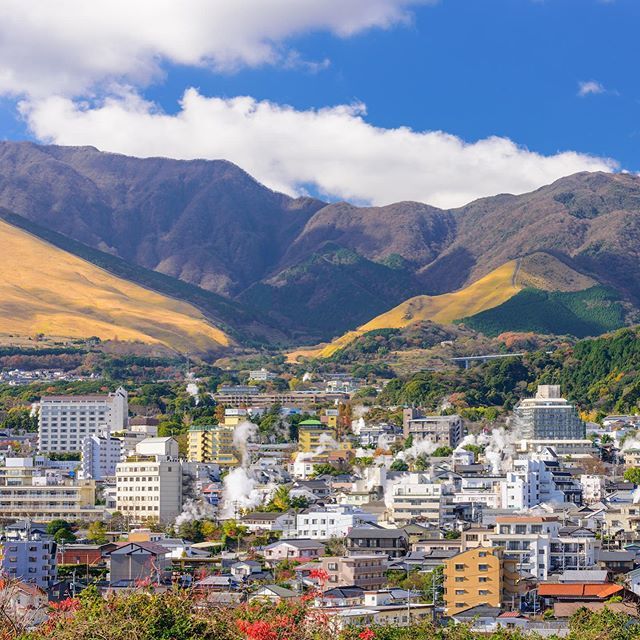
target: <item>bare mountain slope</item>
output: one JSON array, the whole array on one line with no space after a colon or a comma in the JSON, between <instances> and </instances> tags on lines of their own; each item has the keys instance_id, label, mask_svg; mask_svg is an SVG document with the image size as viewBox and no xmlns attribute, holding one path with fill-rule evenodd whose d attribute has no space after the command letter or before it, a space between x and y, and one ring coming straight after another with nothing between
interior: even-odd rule
<instances>
[{"instance_id":1,"label":"bare mountain slope","mask_svg":"<svg viewBox=\"0 0 640 640\"><path fill-rule=\"evenodd\" d=\"M363 324L412 296L450 293L465 288L508 262L541 252L551 255L577 275L608 286L640 308L640 178L629 174L581 173L564 178L531 193L516 196L505 194L479 200L448 212L416 202L402 202L383 207L358 207L345 203L327 204L311 198L294 199L265 188L238 167L226 161L182 161L160 158L141 159L100 152L94 148L43 146L27 143L0 142L0 206L42 227L136 265L224 296L235 304L235 313L261 318L283 336L306 342L325 340ZM551 288L562 270L550 274L544 288ZM268 330L253 335L270 336Z\"/></svg>"}]
</instances>

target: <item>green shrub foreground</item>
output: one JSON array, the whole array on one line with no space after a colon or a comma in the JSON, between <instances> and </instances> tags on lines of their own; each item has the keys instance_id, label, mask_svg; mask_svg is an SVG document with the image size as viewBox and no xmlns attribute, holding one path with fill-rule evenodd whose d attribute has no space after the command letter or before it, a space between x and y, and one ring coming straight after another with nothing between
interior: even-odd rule
<instances>
[{"instance_id":1,"label":"green shrub foreground","mask_svg":"<svg viewBox=\"0 0 640 640\"><path fill-rule=\"evenodd\" d=\"M506 629L489 634L474 633L465 625L435 626L428 622L404 628L378 626L338 629L330 617L310 606L308 599L277 603L257 601L233 607L220 608L209 605L203 597L192 593L174 591L158 594L147 591L103 598L91 587L76 599L63 601L51 609L49 620L32 631L19 630L19 625L2 624L0 639L41 640L478 640L519 640L539 637L534 634L525 635L516 630ZM640 623L629 616L606 609L595 614L582 608L570 621L569 640L630 640L640 637Z\"/></svg>"}]
</instances>

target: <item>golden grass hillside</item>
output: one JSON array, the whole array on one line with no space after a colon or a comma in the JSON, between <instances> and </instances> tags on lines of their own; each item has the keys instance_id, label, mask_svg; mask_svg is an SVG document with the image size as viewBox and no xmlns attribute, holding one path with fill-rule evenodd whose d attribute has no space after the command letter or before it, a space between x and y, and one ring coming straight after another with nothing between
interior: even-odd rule
<instances>
[{"instance_id":1,"label":"golden grass hillside","mask_svg":"<svg viewBox=\"0 0 640 640\"><path fill-rule=\"evenodd\" d=\"M480 279L457 291L436 296L422 295L411 298L354 330L347 333L326 345L298 350L289 354L289 361L294 361L298 358L329 357L359 336L373 330L387 328L402 328L414 323L428 320L442 324L449 324L457 320L500 305L527 286L547 290L575 291L585 289L595 284L595 280L577 272L554 257L544 252L537 252L521 259L509 261Z\"/></svg>"},{"instance_id":2,"label":"golden grass hillside","mask_svg":"<svg viewBox=\"0 0 640 640\"><path fill-rule=\"evenodd\" d=\"M77 338L96 336L101 338L137 341L152 344L161 344L180 351L202 352L230 345L230 339L223 331L211 325L195 307L152 291L114 276L89 263L0 220L0 245L3 249L0 264L0 333L18 335L42 334Z\"/></svg>"},{"instance_id":3,"label":"golden grass hillside","mask_svg":"<svg viewBox=\"0 0 640 640\"><path fill-rule=\"evenodd\" d=\"M410 298L394 308L378 316L354 330L347 333L328 344L315 348L300 349L289 354L288 360L293 361L301 357L329 357L361 335L370 331L385 328L402 328L421 321L429 320L443 324L451 323L455 320L500 305L523 288L516 281L519 270L519 261L514 260L505 264L463 289L450 293L435 296L421 295Z\"/></svg>"}]
</instances>

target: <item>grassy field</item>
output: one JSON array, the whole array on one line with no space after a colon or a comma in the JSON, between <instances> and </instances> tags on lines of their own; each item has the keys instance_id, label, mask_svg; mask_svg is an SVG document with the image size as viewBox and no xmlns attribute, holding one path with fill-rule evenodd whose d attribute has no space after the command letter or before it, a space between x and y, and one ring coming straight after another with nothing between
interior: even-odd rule
<instances>
[{"instance_id":1,"label":"grassy field","mask_svg":"<svg viewBox=\"0 0 640 640\"><path fill-rule=\"evenodd\" d=\"M162 344L180 351L207 351L229 345L231 341L226 333L208 323L202 313L191 305L157 293L117 277L77 257L63 251L5 222L0 222L0 245L3 251L3 259L0 263L0 333L25 336L40 334L80 338L96 336L100 338L139 341L151 344Z\"/></svg>"},{"instance_id":2,"label":"grassy field","mask_svg":"<svg viewBox=\"0 0 640 640\"><path fill-rule=\"evenodd\" d=\"M462 317L470 316L501 304L519 292L522 288L516 281L518 262L514 260L503 265L465 288L455 292L435 296L421 295L409 299L387 312L378 316L355 330L347 333L329 344L315 350L309 349L299 350L289 355L290 359L298 357L329 357L359 336L374 329L393 328L402 328L414 323L427 320L443 324L449 324Z\"/></svg>"}]
</instances>

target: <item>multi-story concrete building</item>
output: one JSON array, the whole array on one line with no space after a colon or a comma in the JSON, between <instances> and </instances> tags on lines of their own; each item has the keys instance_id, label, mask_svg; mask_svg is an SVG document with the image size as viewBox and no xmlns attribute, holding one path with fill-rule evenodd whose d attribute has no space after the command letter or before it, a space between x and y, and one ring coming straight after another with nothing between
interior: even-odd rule
<instances>
[{"instance_id":1,"label":"multi-story concrete building","mask_svg":"<svg viewBox=\"0 0 640 640\"><path fill-rule=\"evenodd\" d=\"M0 467L0 518L19 519L23 518L47 520L59 519L74 520L90 520L104 518L104 510L95 506L95 480L74 480L63 476L60 470L47 468L44 459L24 458L7 458L4 467Z\"/></svg>"},{"instance_id":2,"label":"multi-story concrete building","mask_svg":"<svg viewBox=\"0 0 640 640\"><path fill-rule=\"evenodd\" d=\"M410 408L403 411L403 430L405 438L412 436L414 441L428 440L438 447L443 446L450 447L455 449L462 440L464 433L464 426L461 417L457 415L439 416L422 416L417 409Z\"/></svg>"},{"instance_id":3,"label":"multi-story concrete building","mask_svg":"<svg viewBox=\"0 0 640 640\"><path fill-rule=\"evenodd\" d=\"M134 455L119 463L116 468L116 509L133 522L140 522L147 519L162 523L166 523L175 519L181 513L183 498L183 477L182 466L178 457L178 444L173 438L166 437L162 438L147 438L138 444Z\"/></svg>"},{"instance_id":4,"label":"multi-story concrete building","mask_svg":"<svg viewBox=\"0 0 640 640\"><path fill-rule=\"evenodd\" d=\"M380 448L386 450L401 438L402 432L400 428L390 424L382 424L362 425L357 434L359 438L359 443L361 447L370 448Z\"/></svg>"},{"instance_id":5,"label":"multi-story concrete building","mask_svg":"<svg viewBox=\"0 0 640 640\"><path fill-rule=\"evenodd\" d=\"M320 569L328 575L326 588L349 586L355 586L367 590L382 589L387 583L386 573L387 563L387 558L379 554L371 554L343 557L322 557L319 561L302 567Z\"/></svg>"},{"instance_id":6,"label":"multi-story concrete building","mask_svg":"<svg viewBox=\"0 0 640 640\"><path fill-rule=\"evenodd\" d=\"M128 399L126 390L120 386L114 393L106 395L62 396L43 396L37 406L39 427L38 434L38 447L40 452L79 452L86 437L94 434L109 433L123 428L128 422Z\"/></svg>"},{"instance_id":7,"label":"multi-story concrete building","mask_svg":"<svg viewBox=\"0 0 640 640\"><path fill-rule=\"evenodd\" d=\"M319 420L313 419L308 419L299 423L298 430L299 450L305 453L312 452L325 443L332 437L332 431Z\"/></svg>"},{"instance_id":8,"label":"multi-story concrete building","mask_svg":"<svg viewBox=\"0 0 640 640\"><path fill-rule=\"evenodd\" d=\"M520 576L517 570L517 561L505 558L501 549L494 547L477 547L463 552L444 561L444 598L446 610L449 615L480 605L499 607L506 602L511 603L519 593L518 585Z\"/></svg>"},{"instance_id":9,"label":"multi-story concrete building","mask_svg":"<svg viewBox=\"0 0 640 640\"><path fill-rule=\"evenodd\" d=\"M543 502L561 503L568 502L581 503L582 495L582 488L571 476L568 471L562 471L555 460L543 460L535 454L529 458L517 459L513 461L513 471L507 473L505 479L501 485L501 506L506 509L521 510L528 509Z\"/></svg>"},{"instance_id":10,"label":"multi-story concrete building","mask_svg":"<svg viewBox=\"0 0 640 640\"><path fill-rule=\"evenodd\" d=\"M34 584L46 590L56 580L57 570L57 545L51 537L32 532L30 528L30 522L26 520L24 529L14 529L0 542L0 565L2 573L8 578Z\"/></svg>"},{"instance_id":11,"label":"multi-story concrete building","mask_svg":"<svg viewBox=\"0 0 640 640\"><path fill-rule=\"evenodd\" d=\"M513 425L515 431L519 431L523 440L583 440L586 436L586 428L584 423L580 418L574 405L561 397L560 387L556 385L539 385L535 397L522 399L516 406L513 413L514 419Z\"/></svg>"},{"instance_id":12,"label":"multi-story concrete building","mask_svg":"<svg viewBox=\"0 0 640 640\"><path fill-rule=\"evenodd\" d=\"M217 402L227 407L267 407L277 404L288 407L301 408L312 408L316 405L349 400L349 393L314 391L292 391L280 393L260 393L258 387L244 386L231 386L229 387L220 387L213 397Z\"/></svg>"},{"instance_id":13,"label":"multi-story concrete building","mask_svg":"<svg viewBox=\"0 0 640 640\"><path fill-rule=\"evenodd\" d=\"M122 455L122 440L106 435L100 435L92 434L84 439L81 452L81 460L80 477L84 479L93 479L99 481L115 475L116 466L121 459Z\"/></svg>"},{"instance_id":14,"label":"multi-story concrete building","mask_svg":"<svg viewBox=\"0 0 640 640\"><path fill-rule=\"evenodd\" d=\"M329 505L323 508L314 508L306 509L296 515L296 528L291 533L290 538L303 538L324 540L335 537L344 538L352 529L367 524L375 524L377 520L377 515L363 511L357 507L340 505Z\"/></svg>"},{"instance_id":15,"label":"multi-story concrete building","mask_svg":"<svg viewBox=\"0 0 640 640\"><path fill-rule=\"evenodd\" d=\"M393 484L385 500L390 513L390 520L396 523L405 523L413 521L427 524L434 527L446 527L451 525L455 522L454 505L454 489L452 484L434 481L427 473L408 473L398 482Z\"/></svg>"},{"instance_id":16,"label":"multi-story concrete building","mask_svg":"<svg viewBox=\"0 0 640 640\"><path fill-rule=\"evenodd\" d=\"M506 558L517 561L517 568L520 573L533 576L541 580L547 580L551 573L572 569L582 569L593 568L596 563L596 555L600 542L593 536L560 535L560 521L554 516L535 516L516 515L496 517L496 532L489 537L492 545L502 547Z\"/></svg>"},{"instance_id":17,"label":"multi-story concrete building","mask_svg":"<svg viewBox=\"0 0 640 640\"><path fill-rule=\"evenodd\" d=\"M249 373L249 380L252 381L264 382L273 380L277 377L275 373L271 372L264 368L256 370L251 370Z\"/></svg>"},{"instance_id":18,"label":"multi-story concrete building","mask_svg":"<svg viewBox=\"0 0 640 640\"><path fill-rule=\"evenodd\" d=\"M224 467L238 466L239 462L234 452L233 435L235 426L225 425L195 425L190 428L188 434L188 461L210 464L217 464Z\"/></svg>"},{"instance_id":19,"label":"multi-story concrete building","mask_svg":"<svg viewBox=\"0 0 640 640\"><path fill-rule=\"evenodd\" d=\"M131 420L128 428L121 429L111 432L111 437L116 438L121 442L121 456L125 457L134 453L137 444L143 440L150 437L157 437L158 429L157 420L152 418L136 417Z\"/></svg>"}]
</instances>

